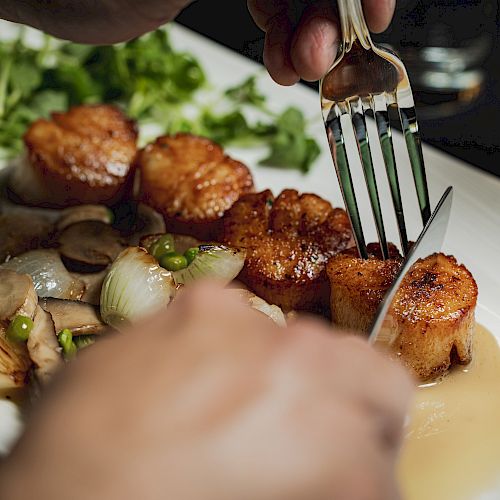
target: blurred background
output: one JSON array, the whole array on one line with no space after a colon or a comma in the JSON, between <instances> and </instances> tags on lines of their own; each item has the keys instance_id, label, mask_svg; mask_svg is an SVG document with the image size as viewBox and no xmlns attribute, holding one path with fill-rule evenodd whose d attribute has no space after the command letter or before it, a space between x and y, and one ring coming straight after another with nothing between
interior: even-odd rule
<instances>
[{"instance_id":1,"label":"blurred background","mask_svg":"<svg viewBox=\"0 0 500 500\"><path fill-rule=\"evenodd\" d=\"M423 139L428 143L495 175L500 176L500 132L495 120L495 112L500 110L500 66L498 57L500 24L499 0L397 0L397 11L391 27L386 33L374 37L377 42L389 44L401 54L409 71L417 101L419 121ZM179 16L178 22L258 62L262 62L263 34L254 24L246 8L246 2L231 0L196 1ZM317 84L306 84L317 89Z\"/></svg>"}]
</instances>

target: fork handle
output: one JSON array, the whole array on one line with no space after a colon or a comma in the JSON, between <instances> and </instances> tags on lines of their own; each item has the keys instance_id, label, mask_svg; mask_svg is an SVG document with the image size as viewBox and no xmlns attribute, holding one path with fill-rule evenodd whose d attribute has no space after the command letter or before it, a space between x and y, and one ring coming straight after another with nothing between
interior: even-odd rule
<instances>
[{"instance_id":1,"label":"fork handle","mask_svg":"<svg viewBox=\"0 0 500 500\"><path fill-rule=\"evenodd\" d=\"M373 45L365 18L361 2L361 0L337 0L339 11L342 32L345 51L349 52L352 46L357 39L360 43L366 50L372 49Z\"/></svg>"}]
</instances>

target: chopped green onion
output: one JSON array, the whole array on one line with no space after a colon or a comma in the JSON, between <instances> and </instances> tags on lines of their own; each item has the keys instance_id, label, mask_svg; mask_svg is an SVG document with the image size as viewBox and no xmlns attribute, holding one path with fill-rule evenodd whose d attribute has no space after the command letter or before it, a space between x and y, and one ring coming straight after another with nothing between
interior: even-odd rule
<instances>
[{"instance_id":1,"label":"chopped green onion","mask_svg":"<svg viewBox=\"0 0 500 500\"><path fill-rule=\"evenodd\" d=\"M19 342L23 342L27 341L30 333L34 325L32 319L28 317L21 315L17 315L11 322L8 327L6 332L8 339L14 341Z\"/></svg>"},{"instance_id":2,"label":"chopped green onion","mask_svg":"<svg viewBox=\"0 0 500 500\"><path fill-rule=\"evenodd\" d=\"M75 343L77 349L79 350L89 346L95 343L95 335L79 335L74 337L74 345Z\"/></svg>"},{"instance_id":3,"label":"chopped green onion","mask_svg":"<svg viewBox=\"0 0 500 500\"><path fill-rule=\"evenodd\" d=\"M113 211L113 210L108 207L105 208L107 208L108 224L113 224L115 220L115 215Z\"/></svg>"},{"instance_id":4,"label":"chopped green onion","mask_svg":"<svg viewBox=\"0 0 500 500\"><path fill-rule=\"evenodd\" d=\"M198 251L189 265L174 271L172 274L176 283L186 285L200 279L206 279L217 280L225 284L229 283L239 274L245 263L246 252L241 249L231 248L221 245L206 244L199 246Z\"/></svg>"},{"instance_id":5,"label":"chopped green onion","mask_svg":"<svg viewBox=\"0 0 500 500\"><path fill-rule=\"evenodd\" d=\"M185 268L188 266L188 262L185 256L175 252L171 252L164 255L160 258L160 265L164 268L169 271L177 271Z\"/></svg>"},{"instance_id":6,"label":"chopped green onion","mask_svg":"<svg viewBox=\"0 0 500 500\"><path fill-rule=\"evenodd\" d=\"M188 265L191 264L191 263L199 252L199 247L194 247L190 248L184 252L184 255L187 260Z\"/></svg>"},{"instance_id":7,"label":"chopped green onion","mask_svg":"<svg viewBox=\"0 0 500 500\"><path fill-rule=\"evenodd\" d=\"M174 240L172 234L166 234L160 238L151 245L149 249L149 253L154 256L158 261L165 255L169 253L175 252Z\"/></svg>"},{"instance_id":8,"label":"chopped green onion","mask_svg":"<svg viewBox=\"0 0 500 500\"><path fill-rule=\"evenodd\" d=\"M73 339L72 330L65 328L58 334L58 342L62 349L65 358L68 359L72 358L76 355L77 347Z\"/></svg>"}]
</instances>

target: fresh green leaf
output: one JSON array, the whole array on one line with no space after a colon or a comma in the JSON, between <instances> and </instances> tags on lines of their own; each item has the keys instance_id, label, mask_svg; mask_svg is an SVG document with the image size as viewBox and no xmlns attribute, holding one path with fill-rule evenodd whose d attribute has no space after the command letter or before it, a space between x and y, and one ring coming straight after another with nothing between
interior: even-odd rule
<instances>
[{"instance_id":1,"label":"fresh green leaf","mask_svg":"<svg viewBox=\"0 0 500 500\"><path fill-rule=\"evenodd\" d=\"M235 103L251 105L258 107L262 107L266 100L265 96L260 93L257 88L256 76L254 75L245 80L239 85L230 88L225 91L225 95Z\"/></svg>"},{"instance_id":2,"label":"fresh green leaf","mask_svg":"<svg viewBox=\"0 0 500 500\"><path fill-rule=\"evenodd\" d=\"M34 113L41 117L48 117L51 112L67 110L68 104L68 96L63 91L43 90L35 95L31 102L31 108Z\"/></svg>"},{"instance_id":3,"label":"fresh green leaf","mask_svg":"<svg viewBox=\"0 0 500 500\"><path fill-rule=\"evenodd\" d=\"M291 134L303 134L305 127L305 120L303 115L301 111L293 107L291 107L286 109L277 119L277 126L281 129Z\"/></svg>"},{"instance_id":4,"label":"fresh green leaf","mask_svg":"<svg viewBox=\"0 0 500 500\"><path fill-rule=\"evenodd\" d=\"M270 151L268 156L259 162L262 166L271 166L292 169L299 169L306 174L321 151L315 140L307 136L305 131L306 123L302 113L297 108L288 108L276 119L277 127L277 131L270 141Z\"/></svg>"},{"instance_id":5,"label":"fresh green leaf","mask_svg":"<svg viewBox=\"0 0 500 500\"><path fill-rule=\"evenodd\" d=\"M19 91L24 96L29 96L40 84L42 80L42 73L40 69L35 66L32 62L26 61L16 61L12 66L10 73L10 79L9 83L11 88Z\"/></svg>"},{"instance_id":6,"label":"fresh green leaf","mask_svg":"<svg viewBox=\"0 0 500 500\"><path fill-rule=\"evenodd\" d=\"M259 89L257 77L253 76L219 94L215 105L199 107L196 103L197 92L206 87L206 76L198 60L188 53L174 50L166 30L157 31L120 45L95 47L56 41L45 35L42 49L36 50L25 46L22 35L14 42L0 41L0 157L12 157L20 153L23 145L22 137L30 123L41 117L48 117L52 111L64 110L69 106L82 103L113 103L120 106L140 124L151 123L162 126L166 133L188 132L206 136L223 145L232 144L247 147L266 144L270 154L260 163L283 168L295 168L306 172L319 154L319 149L313 138L307 136L305 119L299 109L289 108L277 116L268 110L265 97ZM254 113L251 122L247 112Z\"/></svg>"},{"instance_id":7,"label":"fresh green leaf","mask_svg":"<svg viewBox=\"0 0 500 500\"><path fill-rule=\"evenodd\" d=\"M201 117L201 121L202 125L212 140L221 144L227 144L238 138L241 139L250 138L252 135L252 131L241 111L233 111L226 114L217 115L209 111L205 111Z\"/></svg>"}]
</instances>

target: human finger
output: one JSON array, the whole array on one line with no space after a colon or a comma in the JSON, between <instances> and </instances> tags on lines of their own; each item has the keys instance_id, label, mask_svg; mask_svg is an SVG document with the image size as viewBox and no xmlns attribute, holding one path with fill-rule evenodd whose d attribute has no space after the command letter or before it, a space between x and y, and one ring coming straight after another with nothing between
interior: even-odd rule
<instances>
[{"instance_id":1,"label":"human finger","mask_svg":"<svg viewBox=\"0 0 500 500\"><path fill-rule=\"evenodd\" d=\"M347 400L354 401L372 415L379 428L380 436L390 448L397 449L401 435L401 431L414 385L406 371L399 363L376 351L364 340L352 334L335 335L332 329L316 321L306 320L297 320L289 330L289 335L293 342L292 349L301 367L315 374L318 379L318 384L325 384L327 389L341 395Z\"/></svg>"},{"instance_id":2,"label":"human finger","mask_svg":"<svg viewBox=\"0 0 500 500\"><path fill-rule=\"evenodd\" d=\"M248 0L247 5L249 11L257 26L262 30L266 32L269 25L276 16L284 14L289 6L289 0Z\"/></svg>"},{"instance_id":3,"label":"human finger","mask_svg":"<svg viewBox=\"0 0 500 500\"><path fill-rule=\"evenodd\" d=\"M363 7L368 26L371 32L378 33L385 31L388 27L394 14L396 0L363 0Z\"/></svg>"},{"instance_id":4,"label":"human finger","mask_svg":"<svg viewBox=\"0 0 500 500\"><path fill-rule=\"evenodd\" d=\"M340 34L335 10L331 1L323 0L312 4L305 10L293 36L290 49L290 55L293 66L298 75L306 81L315 81L324 76L334 61L338 48Z\"/></svg>"},{"instance_id":5,"label":"human finger","mask_svg":"<svg viewBox=\"0 0 500 500\"><path fill-rule=\"evenodd\" d=\"M263 59L266 67L271 77L276 83L287 86L293 85L298 82L299 77L293 65L290 55L290 49L293 32L293 27L290 19L287 13L281 13L275 17L268 25L265 39Z\"/></svg>"}]
</instances>

